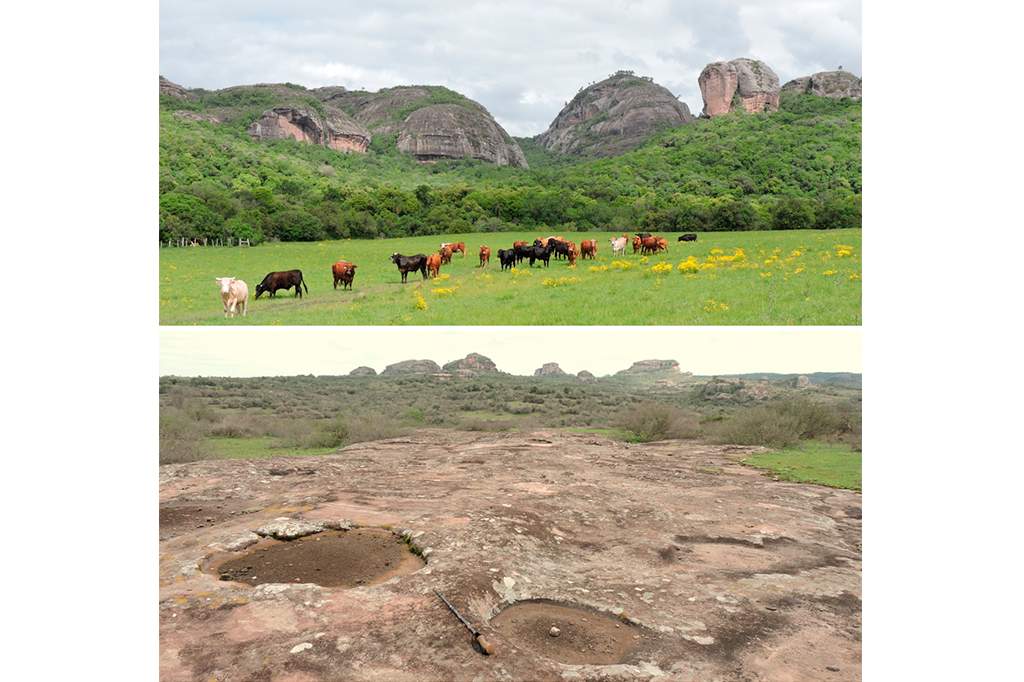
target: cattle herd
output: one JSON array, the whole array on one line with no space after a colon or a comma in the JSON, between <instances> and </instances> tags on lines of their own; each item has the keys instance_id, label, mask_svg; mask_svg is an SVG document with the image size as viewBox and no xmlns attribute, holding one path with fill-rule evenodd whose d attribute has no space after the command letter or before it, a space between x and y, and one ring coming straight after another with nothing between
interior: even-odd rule
<instances>
[{"instance_id":1,"label":"cattle herd","mask_svg":"<svg viewBox=\"0 0 1024 682\"><path fill-rule=\"evenodd\" d=\"M530 267L541 261L547 268L551 259L565 258L572 267L580 259L595 259L598 246L597 240L583 240L579 246L559 236L536 238L532 244L525 241L515 241L511 249L498 249L497 254L501 270L510 269L528 259ZM453 253L460 253L466 258L466 245L462 242L441 244L437 254L418 254L410 256L394 253L389 258L398 268L402 283L406 283L408 272L420 272L425 281L428 277L438 278L442 265L450 264ZM302 288L308 293L301 270L293 270L268 273L255 288L254 297L258 299L265 291L274 299L278 290L295 289L295 297L302 298ZM638 233L631 238L627 235L610 239L613 257L624 256L627 245L632 244L634 253L645 255L668 250L667 239L646 233ZM221 288L224 315L233 317L237 308L245 316L249 291L246 283L233 277L222 277L215 280ZM340 259L332 267L335 291L341 282L343 290L351 290L357 265ZM489 266L491 249L481 245L479 254L480 268ZM678 237L679 242L697 241L697 234L689 233Z\"/></svg>"}]
</instances>

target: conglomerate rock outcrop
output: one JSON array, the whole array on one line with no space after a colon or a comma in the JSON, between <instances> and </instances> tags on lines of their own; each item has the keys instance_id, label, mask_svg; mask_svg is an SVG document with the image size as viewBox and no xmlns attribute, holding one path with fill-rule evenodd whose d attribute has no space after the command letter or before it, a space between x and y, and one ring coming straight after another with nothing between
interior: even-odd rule
<instances>
[{"instance_id":1,"label":"conglomerate rock outcrop","mask_svg":"<svg viewBox=\"0 0 1024 682\"><path fill-rule=\"evenodd\" d=\"M773 111L778 110L780 88L779 79L775 72L762 61L745 58L741 58L726 62L715 62L707 65L698 78L698 82L704 103L702 115L712 117L730 113L740 106L749 113L753 113L766 110Z\"/></svg>"},{"instance_id":2,"label":"conglomerate rock outcrop","mask_svg":"<svg viewBox=\"0 0 1024 682\"><path fill-rule=\"evenodd\" d=\"M630 151L663 126L678 126L690 123L693 119L687 105L679 101L672 93L649 78L635 75L629 71L619 71L606 79L582 89L561 111L546 131L535 138L537 144L560 155L577 154L600 157L612 157Z\"/></svg>"}]
</instances>

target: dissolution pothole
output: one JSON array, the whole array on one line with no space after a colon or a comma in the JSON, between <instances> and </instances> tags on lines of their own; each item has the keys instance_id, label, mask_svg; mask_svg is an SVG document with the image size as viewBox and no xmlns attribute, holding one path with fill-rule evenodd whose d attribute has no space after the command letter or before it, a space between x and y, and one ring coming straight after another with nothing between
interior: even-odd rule
<instances>
[{"instance_id":1,"label":"dissolution pothole","mask_svg":"<svg viewBox=\"0 0 1024 682\"><path fill-rule=\"evenodd\" d=\"M367 529L344 531L330 531L287 541L263 540L245 554L211 564L206 570L220 578L253 586L270 583L313 583L322 587L348 588L379 583L400 575L414 572L426 565L423 559L412 551L403 539L387 531Z\"/></svg>"},{"instance_id":2,"label":"dissolution pothole","mask_svg":"<svg viewBox=\"0 0 1024 682\"><path fill-rule=\"evenodd\" d=\"M517 646L560 663L575 665L588 664L607 665L620 664L637 631L626 621L573 607L564 606L549 602L520 602L505 609L490 621L490 625L504 637Z\"/></svg>"}]
</instances>

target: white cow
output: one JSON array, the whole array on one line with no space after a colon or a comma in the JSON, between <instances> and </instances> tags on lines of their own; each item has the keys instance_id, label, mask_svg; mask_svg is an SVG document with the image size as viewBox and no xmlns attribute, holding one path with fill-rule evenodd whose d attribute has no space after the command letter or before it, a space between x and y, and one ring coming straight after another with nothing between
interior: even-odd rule
<instances>
[{"instance_id":1,"label":"white cow","mask_svg":"<svg viewBox=\"0 0 1024 682\"><path fill-rule=\"evenodd\" d=\"M617 255L625 255L625 249L630 239L626 236L613 239L610 239L613 251L613 257Z\"/></svg>"},{"instance_id":2,"label":"white cow","mask_svg":"<svg viewBox=\"0 0 1024 682\"><path fill-rule=\"evenodd\" d=\"M235 316L236 306L240 309L243 317L246 313L248 295L248 288L245 282L241 280L237 280L233 277L224 277L222 278L216 278L216 282L221 286L222 299L224 308L224 316L228 318L229 310L231 317Z\"/></svg>"}]
</instances>

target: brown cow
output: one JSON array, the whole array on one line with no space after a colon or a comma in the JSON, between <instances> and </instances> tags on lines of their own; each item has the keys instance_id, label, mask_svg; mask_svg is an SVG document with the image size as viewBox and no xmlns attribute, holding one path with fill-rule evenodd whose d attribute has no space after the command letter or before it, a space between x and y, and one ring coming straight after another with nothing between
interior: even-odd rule
<instances>
[{"instance_id":1,"label":"brown cow","mask_svg":"<svg viewBox=\"0 0 1024 682\"><path fill-rule=\"evenodd\" d=\"M439 273L440 267L442 263L442 255L436 254L431 254L427 256L427 261L426 263L428 275L436 279ZM450 259L450 252L449 254L449 261Z\"/></svg>"},{"instance_id":2,"label":"brown cow","mask_svg":"<svg viewBox=\"0 0 1024 682\"><path fill-rule=\"evenodd\" d=\"M665 250L667 253L667 247L668 243L666 238L657 237L657 242L658 248L655 250Z\"/></svg>"},{"instance_id":3,"label":"brown cow","mask_svg":"<svg viewBox=\"0 0 1024 682\"><path fill-rule=\"evenodd\" d=\"M569 242L568 258L570 267L575 266L579 250L573 242Z\"/></svg>"},{"instance_id":4,"label":"brown cow","mask_svg":"<svg viewBox=\"0 0 1024 682\"><path fill-rule=\"evenodd\" d=\"M487 246L481 246L479 255L480 259L480 267L485 267L489 263L490 253L490 248Z\"/></svg>"},{"instance_id":5,"label":"brown cow","mask_svg":"<svg viewBox=\"0 0 1024 682\"><path fill-rule=\"evenodd\" d=\"M580 253L583 259L587 259L588 255L591 260L595 259L597 247L597 240L583 240L580 245Z\"/></svg>"},{"instance_id":6,"label":"brown cow","mask_svg":"<svg viewBox=\"0 0 1024 682\"><path fill-rule=\"evenodd\" d=\"M462 252L464 259L466 256L466 248L464 242L458 242L456 243L445 243L441 244L442 249L446 246L450 247L453 255L456 252Z\"/></svg>"},{"instance_id":7,"label":"brown cow","mask_svg":"<svg viewBox=\"0 0 1024 682\"><path fill-rule=\"evenodd\" d=\"M347 289L351 290L356 265L342 260L340 260L332 265L332 270L334 281L334 289L336 290L339 282L343 283L343 290Z\"/></svg>"},{"instance_id":8,"label":"brown cow","mask_svg":"<svg viewBox=\"0 0 1024 682\"><path fill-rule=\"evenodd\" d=\"M635 254L641 250L642 245L641 238L635 235L632 239L633 253Z\"/></svg>"},{"instance_id":9,"label":"brown cow","mask_svg":"<svg viewBox=\"0 0 1024 682\"><path fill-rule=\"evenodd\" d=\"M658 250L658 241L656 237L651 236L649 237L645 237L641 239L641 254L653 253Z\"/></svg>"},{"instance_id":10,"label":"brown cow","mask_svg":"<svg viewBox=\"0 0 1024 682\"><path fill-rule=\"evenodd\" d=\"M452 255L452 251L449 245L443 245L439 252L442 264L450 264Z\"/></svg>"}]
</instances>

